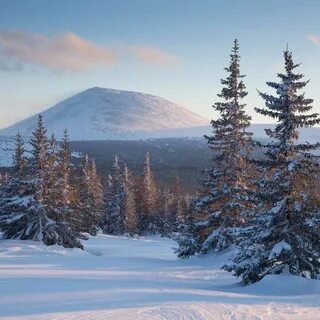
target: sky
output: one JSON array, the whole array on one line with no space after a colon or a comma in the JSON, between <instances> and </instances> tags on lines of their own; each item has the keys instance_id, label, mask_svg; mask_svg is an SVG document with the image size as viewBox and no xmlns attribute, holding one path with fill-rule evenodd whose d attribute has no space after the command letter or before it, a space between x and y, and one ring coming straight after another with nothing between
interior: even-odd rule
<instances>
[{"instance_id":1,"label":"sky","mask_svg":"<svg viewBox=\"0 0 320 320\"><path fill-rule=\"evenodd\" d=\"M157 95L187 107L191 110L210 119L217 116L211 107L221 89L220 79L226 76L224 69L228 64L230 50L235 37L240 41L241 70L246 76L245 81L249 94L246 99L247 109L254 123L270 123L271 120L254 112L254 107L262 107L263 103L256 89L269 92L265 81L275 81L277 72L281 72L283 64L283 51L288 45L296 61L302 63L299 70L311 81L305 89L307 96L314 99L314 110L320 113L320 25L319 21L320 0L241 0L53 0L0 0L0 129L28 116L46 109L56 103L81 91L94 86L136 91Z\"/></svg>"}]
</instances>

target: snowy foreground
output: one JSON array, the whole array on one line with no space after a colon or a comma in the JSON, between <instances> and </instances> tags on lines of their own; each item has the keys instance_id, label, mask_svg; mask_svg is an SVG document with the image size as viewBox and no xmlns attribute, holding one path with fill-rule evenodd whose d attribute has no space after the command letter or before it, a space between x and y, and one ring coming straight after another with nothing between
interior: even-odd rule
<instances>
[{"instance_id":1,"label":"snowy foreground","mask_svg":"<svg viewBox=\"0 0 320 320\"><path fill-rule=\"evenodd\" d=\"M133 320L171 319L198 320L207 319L320 319L320 281L308 280L292 276L271 276L252 286L244 287L231 275L219 269L220 265L225 261L227 255L196 257L181 261L176 258L171 248L176 244L168 239L158 238L129 239L121 237L113 237L100 235L86 242L86 252L77 249L69 250L58 247L47 247L31 241L0 241L0 319L76 319Z\"/></svg>"}]
</instances>

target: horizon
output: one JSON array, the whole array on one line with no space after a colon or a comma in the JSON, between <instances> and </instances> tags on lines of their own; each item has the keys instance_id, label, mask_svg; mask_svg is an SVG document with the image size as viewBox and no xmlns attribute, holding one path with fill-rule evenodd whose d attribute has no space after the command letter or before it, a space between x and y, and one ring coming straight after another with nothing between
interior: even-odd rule
<instances>
[{"instance_id":1,"label":"horizon","mask_svg":"<svg viewBox=\"0 0 320 320\"><path fill-rule=\"evenodd\" d=\"M133 91L131 90L126 90L114 88L108 88L96 86L94 87L88 88L82 91L68 97L54 105L47 108L39 112L34 113L29 115L28 117L21 120L17 122L13 123L6 127L0 127L0 130L6 129L17 124L17 123L39 115L43 115L43 113L61 103L73 97L83 93L90 90L97 89L104 89L114 91L121 91L125 92L143 94L152 96L160 98L163 98L164 100L168 100L164 98L157 96L151 93ZM265 126L275 125L275 123L273 122L254 122L252 120L250 126L255 125L262 125L260 126L267 125ZM211 120L207 117L200 115L207 120L208 120L208 124L207 125L209 129L211 126L210 122ZM185 108L189 111L194 112L197 116L198 114L191 109L185 106L179 105L178 106ZM206 125L201 125L203 126L195 126L195 128L198 127L206 127ZM44 123L46 123L46 119L44 116L43 119ZM314 127L320 127L320 126L315 125Z\"/></svg>"},{"instance_id":2,"label":"horizon","mask_svg":"<svg viewBox=\"0 0 320 320\"><path fill-rule=\"evenodd\" d=\"M151 94L166 99L184 107L208 119L212 119L217 115L211 107L218 99L217 95L221 89L220 79L226 76L224 69L229 64L229 56L234 38L240 41L241 71L246 76L244 81L249 93L245 100L247 111L255 124L273 123L273 121L254 112L253 108L264 104L256 89L269 92L265 82L277 80L276 73L282 70L283 60L282 53L288 42L296 63L302 63L299 69L310 82L306 88L306 96L314 99L314 111L320 112L320 103L318 67L320 60L320 31L316 21L320 2L308 0L308 7L301 1L293 0L260 2L246 1L239 3L234 0L222 3L218 1L163 1L158 3L142 0L130 2L123 1L77 1L71 0L66 3L60 0L54 2L33 0L27 1L2 1L0 40L0 79L2 86L0 103L3 113L0 123L1 129L40 112L73 95L92 87L100 87ZM231 19L225 24L226 17Z\"/></svg>"}]
</instances>

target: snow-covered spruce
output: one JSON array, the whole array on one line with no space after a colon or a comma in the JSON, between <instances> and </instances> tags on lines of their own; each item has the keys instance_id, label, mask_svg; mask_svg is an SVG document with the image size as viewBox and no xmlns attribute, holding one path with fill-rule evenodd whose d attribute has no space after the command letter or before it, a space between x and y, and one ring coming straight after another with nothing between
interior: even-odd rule
<instances>
[{"instance_id":1,"label":"snow-covered spruce","mask_svg":"<svg viewBox=\"0 0 320 320\"><path fill-rule=\"evenodd\" d=\"M256 108L258 113L274 118L278 123L274 130L266 130L267 135L274 141L265 145L265 159L260 161L261 179L257 182L259 189L254 195L254 200L259 203L262 210L258 214L251 227L242 230L247 232L232 263L225 265L226 270L233 271L236 276L241 276L246 284L258 281L268 274L277 274L285 271L308 278L320 278L320 245L319 202L312 194L316 176L319 176L319 169L310 152L317 148L320 144L298 143L298 128L307 127L320 123L320 119L317 113L306 113L312 109L312 99L305 98L304 94L297 93L309 82L302 80L303 75L293 71L300 65L293 63L292 54L287 49L284 53L285 67L285 72L277 75L282 80L278 83L267 82L268 86L276 90L277 96L261 93L261 97L265 100L265 109Z\"/></svg>"},{"instance_id":2,"label":"snow-covered spruce","mask_svg":"<svg viewBox=\"0 0 320 320\"><path fill-rule=\"evenodd\" d=\"M95 236L99 229L99 225L102 218L103 210L103 191L99 176L98 176L96 168L95 162L92 158L91 160L86 154L79 183L80 187L78 191L79 196L79 200L78 211L75 215L73 219L76 225L76 230L80 232L85 232Z\"/></svg>"},{"instance_id":3,"label":"snow-covered spruce","mask_svg":"<svg viewBox=\"0 0 320 320\"><path fill-rule=\"evenodd\" d=\"M13 173L14 171L16 175L21 177L23 174L25 170L26 164L25 150L24 141L19 131L18 132L15 141L15 151L12 158L12 167Z\"/></svg>"},{"instance_id":4,"label":"snow-covered spruce","mask_svg":"<svg viewBox=\"0 0 320 320\"><path fill-rule=\"evenodd\" d=\"M83 238L77 225L82 221L81 218L82 214L81 209L81 200L78 193L78 188L75 186L82 184L76 184L74 180L74 168L71 162L71 155L69 143L69 136L67 130L64 130L64 134L62 139L57 148L55 171L55 173L52 177L54 188L50 197L53 200L52 205L55 212L57 212L57 219L63 218L63 221L67 221L70 227L77 238Z\"/></svg>"},{"instance_id":5,"label":"snow-covered spruce","mask_svg":"<svg viewBox=\"0 0 320 320\"><path fill-rule=\"evenodd\" d=\"M47 245L59 244L65 247L77 247L82 248L82 245L66 220L63 212L59 211L55 201L57 193L55 182L52 178L56 174L55 147L55 140L53 139L49 142L46 136L46 130L42 122L42 117L39 115L37 128L33 133L30 143L32 147L32 158L26 159L24 155L24 147L20 134L17 135L15 153L13 161L14 165L13 169L13 173L8 182L1 186L0 211L0 228L4 233L3 237L6 239L11 239L15 238L24 240L29 239L38 241L42 241Z\"/></svg>"},{"instance_id":6,"label":"snow-covered spruce","mask_svg":"<svg viewBox=\"0 0 320 320\"><path fill-rule=\"evenodd\" d=\"M125 165L124 172L124 184L125 210L124 227L124 231L127 233L132 235L137 233L138 229L138 215L136 206L135 191L135 185L134 181L133 176L127 165Z\"/></svg>"},{"instance_id":7,"label":"snow-covered spruce","mask_svg":"<svg viewBox=\"0 0 320 320\"><path fill-rule=\"evenodd\" d=\"M194 225L199 243L195 246L204 254L209 250L222 251L235 242L233 234L234 228L241 226L245 222L240 214L247 209L248 203L245 199L245 194L244 190L247 186L246 165L245 153L250 149L252 134L246 131L250 124L251 119L245 112L245 105L241 100L247 95L240 71L240 61L238 40L235 40L232 50L230 65L225 69L228 73L228 78L220 80L223 86L222 91L218 96L224 101L215 103L212 107L221 114L217 119L211 121L213 132L211 136L206 136L209 146L213 153L212 158L212 167L206 171L207 177L203 183L201 191L194 201ZM185 247L185 252L179 252L183 257L194 253L194 245L189 252L182 236L180 247ZM188 231L186 241L190 242L190 235Z\"/></svg>"},{"instance_id":8,"label":"snow-covered spruce","mask_svg":"<svg viewBox=\"0 0 320 320\"><path fill-rule=\"evenodd\" d=\"M201 241L200 234L198 233L198 229L194 220L193 214L194 210L192 208L192 203L190 207L186 212L184 221L181 221L179 225L178 224L177 234L174 238L179 246L175 249L175 253L176 253L178 257L184 259L196 254L201 250L201 246L202 242Z\"/></svg>"},{"instance_id":9,"label":"snow-covered spruce","mask_svg":"<svg viewBox=\"0 0 320 320\"><path fill-rule=\"evenodd\" d=\"M116 155L109 175L106 188L105 208L102 223L102 229L105 233L112 234L123 234L125 231L125 206L126 208L125 199L125 185L124 176L120 164L118 156Z\"/></svg>"},{"instance_id":10,"label":"snow-covered spruce","mask_svg":"<svg viewBox=\"0 0 320 320\"><path fill-rule=\"evenodd\" d=\"M182 188L179 177L175 175L173 182L172 188L162 191L161 196L164 206L163 210L164 214L162 219L161 228L162 226L161 234L167 236L172 237L170 236L176 237L176 233L180 225L185 224L186 220L189 204L187 196L183 194Z\"/></svg>"},{"instance_id":11,"label":"snow-covered spruce","mask_svg":"<svg viewBox=\"0 0 320 320\"><path fill-rule=\"evenodd\" d=\"M140 214L140 222L139 220L140 233L148 232L155 233L162 232L160 231L164 228L160 225L164 222L164 216L163 207L161 201L160 192L152 169L150 155L147 151L144 162L143 174L140 199L141 197Z\"/></svg>"}]
</instances>

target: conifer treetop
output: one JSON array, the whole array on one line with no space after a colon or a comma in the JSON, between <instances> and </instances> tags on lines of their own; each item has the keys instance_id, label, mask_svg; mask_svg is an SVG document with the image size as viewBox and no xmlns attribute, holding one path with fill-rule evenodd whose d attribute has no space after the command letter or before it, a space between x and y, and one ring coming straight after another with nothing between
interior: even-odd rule
<instances>
[{"instance_id":1,"label":"conifer treetop","mask_svg":"<svg viewBox=\"0 0 320 320\"><path fill-rule=\"evenodd\" d=\"M19 131L18 132L16 135L15 147L15 151L13 157L13 169L14 175L22 177L21 176L23 175L25 168L26 163L26 159L24 154L25 152L24 141Z\"/></svg>"},{"instance_id":2,"label":"conifer treetop","mask_svg":"<svg viewBox=\"0 0 320 320\"><path fill-rule=\"evenodd\" d=\"M205 136L212 149L220 151L224 149L232 149L236 154L239 153L242 148L249 145L252 134L244 130L250 126L251 117L244 110L246 105L241 100L248 95L245 85L242 79L246 76L240 73L240 65L239 44L237 39L235 39L230 56L230 61L229 66L225 68L228 74L226 78L221 80L223 87L220 94L217 95L223 101L216 102L212 107L220 114L218 118L211 121L213 132L213 136Z\"/></svg>"},{"instance_id":3,"label":"conifer treetop","mask_svg":"<svg viewBox=\"0 0 320 320\"><path fill-rule=\"evenodd\" d=\"M248 94L245 90L246 88L242 80L240 80L246 76L240 73L240 62L239 47L239 43L237 39L235 39L230 56L231 60L229 66L224 69L230 74L226 79L221 79L221 84L225 86L222 90L218 97L224 98L224 99L233 101L234 103L238 103L238 100L244 98Z\"/></svg>"},{"instance_id":4,"label":"conifer treetop","mask_svg":"<svg viewBox=\"0 0 320 320\"><path fill-rule=\"evenodd\" d=\"M256 112L269 117L276 119L278 123L274 130L267 129L266 132L269 137L278 141L279 145L288 147L294 145L299 136L298 128L306 127L310 127L320 123L320 118L318 113L313 113L305 114L313 108L312 104L314 99L305 98L305 93L298 93L302 89L308 84L309 80L305 81L302 80L305 75L294 72L300 65L293 62L292 53L287 49L284 51L285 73L278 73L278 77L282 81L278 82L267 82L268 86L276 90L276 96L265 93L259 92L260 96L265 100L265 108L255 108ZM309 145L300 145L299 150L311 150L319 147L319 144Z\"/></svg>"},{"instance_id":5,"label":"conifer treetop","mask_svg":"<svg viewBox=\"0 0 320 320\"><path fill-rule=\"evenodd\" d=\"M215 103L212 108L219 113L218 118L211 120L212 134L206 137L209 147L213 151L211 159L212 163L206 171L207 175L198 194L192 203L191 209L194 214L194 225L186 227L185 232L186 238L181 237L179 241L181 250L179 256L187 256L199 250L204 253L212 249L216 251L222 251L232 245L234 238L233 234L237 227L243 224L242 211L247 210L246 191L249 181L246 169L247 165L246 155L252 146L251 133L246 131L250 124L251 117L245 113L245 105L242 100L248 95L242 79L246 77L240 72L239 42L235 39L231 52L229 65L225 69L228 74L226 78L221 80L223 87L218 97L220 101ZM191 230L195 240L190 242Z\"/></svg>"}]
</instances>

